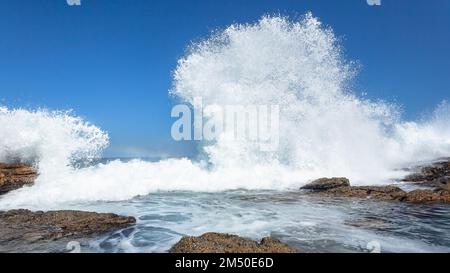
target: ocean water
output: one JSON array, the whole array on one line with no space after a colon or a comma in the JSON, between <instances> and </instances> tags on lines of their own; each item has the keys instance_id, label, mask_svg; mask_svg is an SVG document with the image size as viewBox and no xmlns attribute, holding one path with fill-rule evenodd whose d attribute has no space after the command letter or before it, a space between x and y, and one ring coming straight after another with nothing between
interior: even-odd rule
<instances>
[{"instance_id":1,"label":"ocean water","mask_svg":"<svg viewBox=\"0 0 450 273\"><path fill-rule=\"evenodd\" d=\"M236 190L219 193L202 193L182 192L162 193L136 198L129 202L119 202L117 212L134 215L138 220L137 226L89 242L86 250L98 252L165 252L184 235L198 236L206 232L226 232L258 240L266 236L273 236L304 252L367 252L378 251L372 248L378 246L381 252L450 252L450 207L446 205L425 205L413 206L401 204L372 202L364 200L316 200L301 196L297 192L245 191ZM109 211L111 204L95 204L93 208Z\"/></svg>"},{"instance_id":2,"label":"ocean water","mask_svg":"<svg viewBox=\"0 0 450 273\"><path fill-rule=\"evenodd\" d=\"M134 198L129 201L81 203L66 205L70 209L93 210L134 216L138 220L136 225L113 233L94 238L80 239L82 252L133 253L167 252L183 235L197 236L207 232L225 232L259 240L266 236L273 236L304 253L331 252L426 252L450 252L450 206L442 204L416 205L353 199L336 199L326 200L300 195L298 191L256 191L234 190L217 193L204 193L180 191L155 193ZM39 251L65 252L67 240L58 244L39 246Z\"/></svg>"},{"instance_id":3,"label":"ocean water","mask_svg":"<svg viewBox=\"0 0 450 273\"><path fill-rule=\"evenodd\" d=\"M171 158L153 162L137 159L127 161L115 160L91 164L92 160L100 157L109 144L109 136L104 130L71 112L46 109L10 109L6 106L0 107L0 162L20 161L34 164L40 173L35 184L0 197L0 209L27 208L35 210L63 208L115 212L139 218L137 226L107 238L98 238L90 249L97 251L164 251L183 234L196 235L207 231L230 232L255 238L273 234L307 251L363 251L378 241L386 251L448 251L448 209L444 206L407 206L396 204L376 204L343 200L332 202L312 201L295 195L295 190L313 179L335 176L348 177L354 185L374 185L390 183L407 174L405 167L450 155L450 105L444 101L422 120L404 120L400 105L380 100L369 100L352 86L359 67L345 58L344 50L330 26L325 26L310 13L301 18L295 19L279 16L265 16L255 23L232 25L190 45L173 72L173 86L168 93L177 102L193 105L195 98L201 97L205 105L278 105L280 109L280 143L278 151L264 152L253 142L233 142L219 135L218 140L200 143L198 158ZM372 214L374 223L389 222L381 231L358 227L344 222L367 218Z\"/></svg>"}]
</instances>

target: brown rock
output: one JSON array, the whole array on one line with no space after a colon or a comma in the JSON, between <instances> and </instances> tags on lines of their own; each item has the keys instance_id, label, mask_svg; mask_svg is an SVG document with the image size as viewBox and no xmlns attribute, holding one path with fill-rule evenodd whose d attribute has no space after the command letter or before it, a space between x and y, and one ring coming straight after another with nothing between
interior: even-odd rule
<instances>
[{"instance_id":1,"label":"brown rock","mask_svg":"<svg viewBox=\"0 0 450 273\"><path fill-rule=\"evenodd\" d=\"M249 239L242 238L238 236L234 235L215 233L206 233L199 237L185 237L172 247L170 251L172 253L295 253L296 250L281 242L273 238L269 237L264 238L260 243Z\"/></svg>"},{"instance_id":2,"label":"brown rock","mask_svg":"<svg viewBox=\"0 0 450 273\"><path fill-rule=\"evenodd\" d=\"M24 244L31 243L43 240L53 240L70 237L74 237L105 233L118 229L124 228L135 223L134 217L126 217L108 213L100 213L76 211L63 211L35 212L21 209L22 210L0 211L0 245L15 242L19 242Z\"/></svg>"},{"instance_id":3,"label":"brown rock","mask_svg":"<svg viewBox=\"0 0 450 273\"><path fill-rule=\"evenodd\" d=\"M402 201L406 197L407 193L399 188L394 186L356 186L354 187L341 187L328 190L324 194L328 196L341 197L347 197L364 198L382 200L395 200Z\"/></svg>"},{"instance_id":4,"label":"brown rock","mask_svg":"<svg viewBox=\"0 0 450 273\"><path fill-rule=\"evenodd\" d=\"M8 192L14 190L21 188L25 185L29 185L33 184L35 179L38 175L36 171L30 166L22 164L10 164L0 163L0 195Z\"/></svg>"},{"instance_id":5,"label":"brown rock","mask_svg":"<svg viewBox=\"0 0 450 273\"><path fill-rule=\"evenodd\" d=\"M336 197L357 198L361 198L385 201L396 201L416 203L443 202L450 203L450 192L445 190L416 190L409 192L407 192L395 186L351 186L349 187L340 187L318 192L312 192L311 194L317 195L323 197Z\"/></svg>"},{"instance_id":6,"label":"brown rock","mask_svg":"<svg viewBox=\"0 0 450 273\"><path fill-rule=\"evenodd\" d=\"M437 202L441 202L450 203L450 193L449 191L441 190L416 190L409 192L406 197L405 201L413 203L422 203Z\"/></svg>"},{"instance_id":7,"label":"brown rock","mask_svg":"<svg viewBox=\"0 0 450 273\"><path fill-rule=\"evenodd\" d=\"M302 187L301 189L308 190L321 191L342 187L349 187L350 183L348 179L346 178L322 178L314 181Z\"/></svg>"}]
</instances>

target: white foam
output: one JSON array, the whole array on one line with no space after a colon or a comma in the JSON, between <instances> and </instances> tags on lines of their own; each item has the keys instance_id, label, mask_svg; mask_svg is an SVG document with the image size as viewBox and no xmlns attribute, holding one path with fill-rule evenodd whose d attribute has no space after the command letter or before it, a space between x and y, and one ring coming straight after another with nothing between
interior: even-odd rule
<instances>
[{"instance_id":1,"label":"white foam","mask_svg":"<svg viewBox=\"0 0 450 273\"><path fill-rule=\"evenodd\" d=\"M331 29L325 28L311 14L307 14L301 21L290 21L284 17L265 16L256 24L234 25L191 47L189 54L178 62L172 94L191 104L196 97L201 97L204 104L258 105L277 104L281 109L280 117L281 139L279 153L261 153L257 146L230 143L220 140L204 150L215 166L247 166L266 165L269 169L276 162L300 172L297 180L304 180L314 177L337 175L347 176L357 183L380 183L398 175L393 170L410 161L432 159L436 157L450 155L449 113L442 110L432 121L423 123L401 122L397 106L382 102L373 102L356 96L348 89L349 81L354 73L351 64L342 57L341 50Z\"/></svg>"},{"instance_id":2,"label":"white foam","mask_svg":"<svg viewBox=\"0 0 450 273\"><path fill-rule=\"evenodd\" d=\"M98 156L104 148L108 146L108 137L106 133L77 116L72 115L70 111L49 111L44 109L32 111L21 109L10 110L2 106L0 110L0 161L5 162L17 160L21 161L38 163L40 168L48 167L52 169L56 166L65 166L76 160L86 159L90 159Z\"/></svg>"}]
</instances>

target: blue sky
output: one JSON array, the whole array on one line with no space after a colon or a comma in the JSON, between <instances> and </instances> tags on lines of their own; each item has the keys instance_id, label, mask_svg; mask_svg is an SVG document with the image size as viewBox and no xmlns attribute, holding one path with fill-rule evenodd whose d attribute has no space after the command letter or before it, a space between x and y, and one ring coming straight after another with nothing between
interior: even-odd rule
<instances>
[{"instance_id":1,"label":"blue sky","mask_svg":"<svg viewBox=\"0 0 450 273\"><path fill-rule=\"evenodd\" d=\"M112 144L106 155L111 156L191 155L196 151L192 144L173 142L170 136L170 111L174 102L167 96L171 83L171 74L189 42L205 37L213 30L235 23L253 22L263 15L277 13L295 18L309 11L333 28L342 41L347 58L361 62L362 69L354 84L358 91L367 92L369 98L380 98L403 104L406 118L414 119L431 110L444 99L450 99L450 0L382 0L382 6L368 6L365 0L332 1L328 0L151 0L82 0L82 5L77 7L67 5L65 0L0 0L0 104L12 107L70 109L109 132Z\"/></svg>"}]
</instances>

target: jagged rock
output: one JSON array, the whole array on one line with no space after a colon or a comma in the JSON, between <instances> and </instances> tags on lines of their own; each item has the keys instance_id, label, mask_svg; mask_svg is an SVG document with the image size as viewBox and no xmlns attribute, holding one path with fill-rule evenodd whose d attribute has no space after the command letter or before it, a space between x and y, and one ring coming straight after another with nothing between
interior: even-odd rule
<instances>
[{"instance_id":1,"label":"jagged rock","mask_svg":"<svg viewBox=\"0 0 450 273\"><path fill-rule=\"evenodd\" d=\"M450 191L450 176L445 176L447 177L442 177L433 181L433 185L437 187L442 190Z\"/></svg>"},{"instance_id":2,"label":"jagged rock","mask_svg":"<svg viewBox=\"0 0 450 273\"><path fill-rule=\"evenodd\" d=\"M308 190L320 191L327 190L335 188L344 187L349 187L350 183L348 179L346 178L322 178L314 181L302 187L301 189Z\"/></svg>"},{"instance_id":3,"label":"jagged rock","mask_svg":"<svg viewBox=\"0 0 450 273\"><path fill-rule=\"evenodd\" d=\"M30 166L22 164L10 164L0 163L0 195L8 192L14 190L21 188L25 185L29 185L33 184L36 177L37 177L37 171Z\"/></svg>"},{"instance_id":4,"label":"jagged rock","mask_svg":"<svg viewBox=\"0 0 450 273\"><path fill-rule=\"evenodd\" d=\"M293 253L297 252L295 249L273 238L269 237L263 238L260 243L234 235L215 233L206 233L199 237L185 237L172 247L170 251L172 253Z\"/></svg>"},{"instance_id":5,"label":"jagged rock","mask_svg":"<svg viewBox=\"0 0 450 273\"><path fill-rule=\"evenodd\" d=\"M132 217L126 217L108 213L100 213L77 211L54 211L44 212L40 211L34 212L28 210L20 209L21 210L0 211L0 246L12 243L28 244L46 240L50 241L65 238L70 238L105 233L132 225L137 221Z\"/></svg>"}]
</instances>

